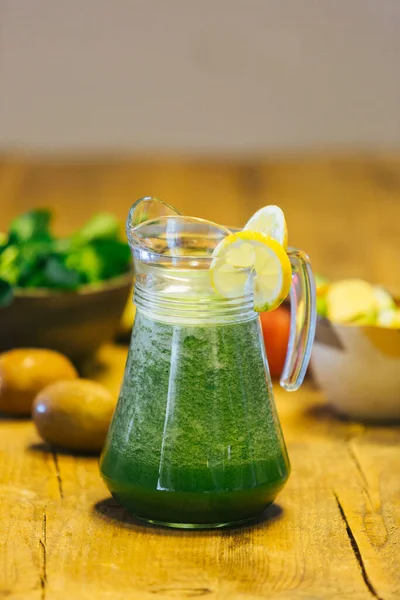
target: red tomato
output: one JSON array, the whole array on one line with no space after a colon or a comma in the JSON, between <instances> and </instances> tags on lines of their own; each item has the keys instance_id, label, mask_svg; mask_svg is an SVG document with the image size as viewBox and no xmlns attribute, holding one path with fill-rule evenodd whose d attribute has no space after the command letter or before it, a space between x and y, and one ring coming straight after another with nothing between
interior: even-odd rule
<instances>
[{"instance_id":1,"label":"red tomato","mask_svg":"<svg viewBox=\"0 0 400 600\"><path fill-rule=\"evenodd\" d=\"M287 352L290 329L290 309L281 305L273 311L261 313L260 315L263 334L266 351L269 365L270 373L272 377L280 377L282 372Z\"/></svg>"}]
</instances>

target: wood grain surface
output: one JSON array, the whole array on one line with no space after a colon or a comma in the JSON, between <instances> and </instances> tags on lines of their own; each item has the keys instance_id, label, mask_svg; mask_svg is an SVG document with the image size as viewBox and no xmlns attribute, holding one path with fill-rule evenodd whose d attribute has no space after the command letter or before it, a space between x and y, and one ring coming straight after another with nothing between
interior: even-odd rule
<instances>
[{"instance_id":1,"label":"wood grain surface","mask_svg":"<svg viewBox=\"0 0 400 600\"><path fill-rule=\"evenodd\" d=\"M5 228L12 216L36 206L50 206L56 210L56 226L60 233L69 232L97 210L112 210L124 221L132 203L143 195L155 195L176 206L181 212L227 224L241 226L255 210L266 204L277 203L283 208L287 216L290 244L308 251L317 271L333 278L359 277L385 285L400 295L400 270L397 265L400 254L400 154L381 154L360 156L302 155L268 159L226 160L197 159L193 160L157 158L64 160L55 161L12 157L0 157L0 230Z\"/></svg>"},{"instance_id":2,"label":"wood grain surface","mask_svg":"<svg viewBox=\"0 0 400 600\"><path fill-rule=\"evenodd\" d=\"M212 599L233 599L270 598L278 600L363 599L397 600L400 596L400 480L400 427L374 427L338 420L334 417L320 392L308 381L297 394L288 394L276 387L276 399L293 468L289 483L261 521L251 526L225 530L194 532L169 530L138 524L111 498L99 476L97 457L55 453L41 443L31 421L0 420L0 514L0 596L16 600L85 600L166 599L206 597ZM98 379L115 391L123 372L127 348L111 346L102 349L97 359L87 366L85 375Z\"/></svg>"},{"instance_id":3,"label":"wood grain surface","mask_svg":"<svg viewBox=\"0 0 400 600\"><path fill-rule=\"evenodd\" d=\"M397 600L400 596L400 428L365 426L335 418L321 393L308 381L298 393L288 395L276 386L276 400L293 467L289 483L262 520L252 526L213 532L172 531L138 524L111 499L98 474L97 458L56 453L41 443L30 421L0 418L0 597L16 600L116 600L196 598L250 600L263 597L279 600ZM155 159L65 161L61 162L5 157L0 161L0 228L5 228L12 216L35 206L52 206L56 211L56 227L60 234L70 231L97 210L114 210L123 220L132 202L140 196L154 194L177 206L181 211L234 225L243 223L255 209L267 203L279 203L287 213L291 243L309 251L317 270L332 277L359 276L381 283L400 293L399 249L400 195L400 154L350 157L307 157L238 161ZM86 367L85 374L102 382L117 394L126 356L125 346L108 346Z\"/></svg>"}]
</instances>

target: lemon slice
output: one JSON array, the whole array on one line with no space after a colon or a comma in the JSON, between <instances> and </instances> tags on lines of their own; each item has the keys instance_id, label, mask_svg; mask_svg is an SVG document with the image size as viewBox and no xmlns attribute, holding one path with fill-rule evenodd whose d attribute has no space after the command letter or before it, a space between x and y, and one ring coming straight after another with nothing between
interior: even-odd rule
<instances>
[{"instance_id":1,"label":"lemon slice","mask_svg":"<svg viewBox=\"0 0 400 600\"><path fill-rule=\"evenodd\" d=\"M281 244L274 239L259 232L247 231L241 231L236 234L232 234L223 239L214 250L210 273L211 281L214 291L219 295L226 298L240 297L252 289L254 300L254 309L258 312L269 311L279 306L289 293L291 282L291 267L289 259Z\"/></svg>"},{"instance_id":2,"label":"lemon slice","mask_svg":"<svg viewBox=\"0 0 400 600\"><path fill-rule=\"evenodd\" d=\"M353 322L361 318L367 318L369 322L376 318L377 310L377 300L375 295L373 286L362 280L352 279L354 280L344 280L333 283L329 286L326 297L328 318L335 322L344 323L349 322Z\"/></svg>"},{"instance_id":3,"label":"lemon slice","mask_svg":"<svg viewBox=\"0 0 400 600\"><path fill-rule=\"evenodd\" d=\"M283 211L277 206L273 205L269 205L262 208L253 215L245 225L244 230L249 231L259 232L269 236L277 241L285 248L287 247L288 238L286 222Z\"/></svg>"}]
</instances>

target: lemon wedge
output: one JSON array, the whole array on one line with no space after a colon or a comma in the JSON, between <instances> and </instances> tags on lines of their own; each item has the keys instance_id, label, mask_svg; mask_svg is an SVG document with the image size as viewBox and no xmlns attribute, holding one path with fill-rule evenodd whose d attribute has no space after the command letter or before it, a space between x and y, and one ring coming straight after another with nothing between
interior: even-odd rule
<instances>
[{"instance_id":1,"label":"lemon wedge","mask_svg":"<svg viewBox=\"0 0 400 600\"><path fill-rule=\"evenodd\" d=\"M254 309L258 312L270 311L279 306L289 293L291 282L291 266L288 256L280 243L274 239L260 232L245 231L230 235L223 239L214 250L210 273L211 281L214 291L219 295L226 298L240 297L252 289L254 301Z\"/></svg>"},{"instance_id":2,"label":"lemon wedge","mask_svg":"<svg viewBox=\"0 0 400 600\"><path fill-rule=\"evenodd\" d=\"M253 215L245 225L244 230L248 231L259 232L269 236L277 241L285 248L287 248L288 238L287 227L283 211L277 205L270 205L262 208Z\"/></svg>"}]
</instances>

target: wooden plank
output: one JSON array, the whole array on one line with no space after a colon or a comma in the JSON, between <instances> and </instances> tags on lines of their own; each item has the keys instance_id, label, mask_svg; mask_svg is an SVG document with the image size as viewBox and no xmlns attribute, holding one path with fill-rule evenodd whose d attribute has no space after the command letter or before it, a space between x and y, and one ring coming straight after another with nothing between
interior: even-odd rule
<instances>
[{"instance_id":1,"label":"wooden plank","mask_svg":"<svg viewBox=\"0 0 400 600\"><path fill-rule=\"evenodd\" d=\"M0 597L9 597L15 600L42 600L46 577L45 562L44 511L37 502L32 502L30 498L16 490L12 493L8 491L4 494L0 503L0 533L1 537L0 550Z\"/></svg>"},{"instance_id":2,"label":"wooden plank","mask_svg":"<svg viewBox=\"0 0 400 600\"><path fill-rule=\"evenodd\" d=\"M362 277L387 286L400 294L400 273L397 267L400 244L398 225L400 218L400 157L398 153L363 156L285 156L267 159L228 160L165 158L88 159L84 161L59 161L4 159L0 171L0 227L4 229L12 216L36 206L49 206L55 208L57 231L63 234L69 232L98 210L113 210L124 222L130 205L140 196L153 194L175 205L184 213L203 217L226 224L242 225L257 208L268 203L279 203L286 212L291 243L308 251L317 270L333 278Z\"/></svg>"},{"instance_id":3,"label":"wooden plank","mask_svg":"<svg viewBox=\"0 0 400 600\"><path fill-rule=\"evenodd\" d=\"M96 459L59 455L58 460L64 498L48 504L47 563L47 597L63 598L151 598L155 594L168 598L206 595L212 598L268 597L285 598L367 598L371 596L347 530L347 525L338 503L342 491L337 486L336 471L341 470L344 482L352 477L361 491L362 483L346 446L349 436L364 433L364 427L328 420L323 431L309 433L302 439L296 438L294 430L303 431L314 418L310 407L321 406L324 398L308 384L299 397L281 393L277 395L284 428L288 432L289 448L293 465L293 474L287 487L272 510L270 519L253 526L229 531L205 532L185 532L157 529L137 524L109 495L99 478ZM98 373L103 383L115 386L116 370L120 376L125 355L123 347L109 364L106 357L112 354L112 346L103 350ZM303 415L303 423L297 426L292 410ZM357 495L351 499L356 510L361 497ZM339 435L335 440L332 431Z\"/></svg>"},{"instance_id":4,"label":"wooden plank","mask_svg":"<svg viewBox=\"0 0 400 600\"><path fill-rule=\"evenodd\" d=\"M400 492L400 456L398 440L393 446L386 443L367 443L361 438L349 443L348 450L353 463L353 474L346 479L342 473L335 476L334 488L340 505L343 518L348 528L349 536L352 541L355 552L358 556L364 578L371 592L377 596L386 600L397 600L400 596L400 512L399 508Z\"/></svg>"},{"instance_id":5,"label":"wooden plank","mask_svg":"<svg viewBox=\"0 0 400 600\"><path fill-rule=\"evenodd\" d=\"M393 600L400 596L399 539L400 521L398 472L399 428L368 427L334 418L322 395L309 385L293 396L276 389L277 402L293 464L293 474L278 503L283 512L274 511L270 520L249 528L218 532L195 533L163 531L137 525L111 500L99 477L96 459L47 453L40 447L29 447L37 440L31 423L0 420L0 595L23 600L78 598L170 598L203 596L248 599L266 596L279 599L356 598ZM282 205L287 215L291 242L309 251L317 269L333 277L358 276L382 283L400 292L398 223L400 219L400 158L399 154L362 157L284 157L276 159L223 160L137 159L72 162L25 161L14 157L0 163L0 224L3 229L12 216L38 205L56 208L58 232L66 234L97 210L114 210L123 221L133 200L148 193L163 197L184 212L231 224L242 224L259 205L275 202ZM87 369L87 374L100 380L116 393L123 370L126 349L107 347Z\"/></svg>"},{"instance_id":6,"label":"wooden plank","mask_svg":"<svg viewBox=\"0 0 400 600\"><path fill-rule=\"evenodd\" d=\"M43 598L43 591L46 581L46 507L49 500L60 497L54 456L43 451L38 442L32 423L28 421L17 421L5 419L0 421L0 563L0 596L11 597L16 600L38 600Z\"/></svg>"},{"instance_id":7,"label":"wooden plank","mask_svg":"<svg viewBox=\"0 0 400 600\"><path fill-rule=\"evenodd\" d=\"M322 394L316 391L311 395L307 386L293 396L278 390L277 402L284 425L286 439L290 441L298 440L307 441L311 452L315 452L314 446L322 441L329 451L325 458L321 457L325 465L325 478L330 480L330 485L364 580L372 596L388 600L397 599L400 595L400 555L398 551L400 544L400 480L398 475L400 471L400 430L398 426L368 426L335 418L333 413L326 404ZM329 450L329 440L339 442Z\"/></svg>"},{"instance_id":8,"label":"wooden plank","mask_svg":"<svg viewBox=\"0 0 400 600\"><path fill-rule=\"evenodd\" d=\"M60 454L55 457L34 444L37 440L31 423L3 421L1 443L1 484L9 499L0 503L2 519L2 591L14 598L62 600L77 597L84 599L120 598L189 597L205 595L215 598L257 598L266 596L278 599L352 598L359 599L378 597L390 600L398 596L398 560L396 549L399 522L397 445L400 438L399 428L369 428L333 419L325 407L323 397L308 383L300 394L277 393L277 401L293 465L293 472L287 487L270 513L270 518L251 527L215 532L184 532L163 530L138 525L110 497L98 474L97 459ZM126 351L122 346L114 355L112 347L103 349L97 372L102 382L114 387L122 372ZM46 517L45 535L43 527L45 513Z\"/></svg>"},{"instance_id":9,"label":"wooden plank","mask_svg":"<svg viewBox=\"0 0 400 600\"><path fill-rule=\"evenodd\" d=\"M108 495L98 476L96 463L87 459L58 456L64 494L63 499L48 506L47 555L47 597L61 600L73 597L86 598L151 598L155 594L168 598L202 595L212 598L260 597L283 598L367 598L368 594L330 486L324 475L326 447L318 445L312 457L307 443L291 447L293 473L290 483L270 512L270 519L250 527L214 532L186 532L163 530L136 524Z\"/></svg>"},{"instance_id":10,"label":"wooden plank","mask_svg":"<svg viewBox=\"0 0 400 600\"><path fill-rule=\"evenodd\" d=\"M366 587L370 591L385 598L397 598L400 581L399 559L396 549L398 543L400 511L397 503L400 496L398 475L400 457L398 450L400 431L398 427L372 427L334 417L322 394L313 388L312 382L308 382L297 394L287 394L277 387L275 391L277 404L282 420L286 438L292 448L307 446L311 452L321 459L323 478L327 486L325 500L334 500ZM119 355L114 355L111 346L103 350L101 376L103 383L111 382L115 385L115 375L121 376L125 352L119 347ZM356 454L361 452L369 461L363 470ZM392 525L389 532L385 518ZM108 362L108 356L113 356L113 362ZM297 449L293 460L297 459Z\"/></svg>"}]
</instances>

